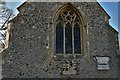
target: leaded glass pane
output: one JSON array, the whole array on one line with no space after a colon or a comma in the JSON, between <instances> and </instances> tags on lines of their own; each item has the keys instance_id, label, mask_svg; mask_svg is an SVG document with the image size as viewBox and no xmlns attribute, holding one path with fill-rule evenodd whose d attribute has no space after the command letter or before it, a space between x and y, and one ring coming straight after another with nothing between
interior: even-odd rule
<instances>
[{"instance_id":1,"label":"leaded glass pane","mask_svg":"<svg viewBox=\"0 0 120 80\"><path fill-rule=\"evenodd\" d=\"M66 24L65 31L65 47L66 51L65 49L67 55L68 53L72 54L72 28L70 24L68 24L70 23Z\"/></svg>"},{"instance_id":2,"label":"leaded glass pane","mask_svg":"<svg viewBox=\"0 0 120 80\"><path fill-rule=\"evenodd\" d=\"M59 22L56 27L56 53L63 53L63 27Z\"/></svg>"},{"instance_id":3,"label":"leaded glass pane","mask_svg":"<svg viewBox=\"0 0 120 80\"><path fill-rule=\"evenodd\" d=\"M74 12L75 11L70 9L70 8L65 9L67 10L62 10L60 14L59 14L57 19L56 22L57 23L58 23L56 27L56 53L64 53L65 50L65 54L72 54L76 53L80 54L81 47L79 46L81 45L80 42L80 26L78 25L80 25L79 21L80 23L78 15Z\"/></svg>"},{"instance_id":4,"label":"leaded glass pane","mask_svg":"<svg viewBox=\"0 0 120 80\"><path fill-rule=\"evenodd\" d=\"M74 53L76 53L80 54L80 28L78 24L75 24L74 31Z\"/></svg>"}]
</instances>

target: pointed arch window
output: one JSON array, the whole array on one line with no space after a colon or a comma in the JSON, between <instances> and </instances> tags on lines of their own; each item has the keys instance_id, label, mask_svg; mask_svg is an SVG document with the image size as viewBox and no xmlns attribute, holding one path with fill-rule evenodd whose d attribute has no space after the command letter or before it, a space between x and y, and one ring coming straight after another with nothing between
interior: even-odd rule
<instances>
[{"instance_id":1,"label":"pointed arch window","mask_svg":"<svg viewBox=\"0 0 120 80\"><path fill-rule=\"evenodd\" d=\"M55 27L56 33L56 53L59 54L81 54L81 34L80 36L81 32L81 28L80 30L81 25L81 21L79 16L77 12L69 6L66 6L64 9L60 10L58 16L57 14L57 18L55 22L56 23Z\"/></svg>"}]
</instances>

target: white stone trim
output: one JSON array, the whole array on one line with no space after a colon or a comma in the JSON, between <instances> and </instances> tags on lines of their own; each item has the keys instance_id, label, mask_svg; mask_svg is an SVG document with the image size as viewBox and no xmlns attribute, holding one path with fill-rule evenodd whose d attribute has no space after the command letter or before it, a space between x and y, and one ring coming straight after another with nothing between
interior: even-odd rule
<instances>
[{"instance_id":1,"label":"white stone trim","mask_svg":"<svg viewBox=\"0 0 120 80\"><path fill-rule=\"evenodd\" d=\"M97 69L100 70L109 70L109 64L108 63L110 59L109 57L95 57L94 59L97 63Z\"/></svg>"}]
</instances>

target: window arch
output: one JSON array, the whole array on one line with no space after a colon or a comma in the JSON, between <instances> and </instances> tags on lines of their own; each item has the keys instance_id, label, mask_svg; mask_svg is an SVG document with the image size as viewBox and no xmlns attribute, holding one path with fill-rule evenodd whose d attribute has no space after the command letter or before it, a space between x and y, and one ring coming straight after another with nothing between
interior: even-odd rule
<instances>
[{"instance_id":1,"label":"window arch","mask_svg":"<svg viewBox=\"0 0 120 80\"><path fill-rule=\"evenodd\" d=\"M82 30L83 22L82 17L77 9L69 3L64 5L56 12L56 13L54 17L55 38L55 52L58 54L82 54L82 47L83 45L81 44L83 40L82 39L82 34L83 28Z\"/></svg>"}]
</instances>

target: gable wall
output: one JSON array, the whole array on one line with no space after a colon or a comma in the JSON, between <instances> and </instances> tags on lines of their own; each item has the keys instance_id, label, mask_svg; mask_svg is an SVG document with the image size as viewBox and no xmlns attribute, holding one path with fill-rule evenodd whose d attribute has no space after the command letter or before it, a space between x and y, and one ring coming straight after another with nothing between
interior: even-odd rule
<instances>
[{"instance_id":1,"label":"gable wall","mask_svg":"<svg viewBox=\"0 0 120 80\"><path fill-rule=\"evenodd\" d=\"M111 35L115 35L116 33L111 32L107 27L105 20L105 14L101 13L99 9L95 7L94 3L89 3L83 2L85 3L75 2L70 3L73 4L80 12L83 16L85 22L84 27L84 37L85 43L84 54L79 58L80 74L78 75L60 75L61 63L60 61L55 59L54 54L54 32L53 23L52 19L54 15L58 8L64 4L66 3L61 2L53 2L55 3L49 2L45 2L41 3L32 3L26 7L25 11L23 14L19 14L12 22L10 36L9 48L4 51L2 56L4 61L3 68L3 72L2 74L4 78L10 77L19 78L31 78L36 77L40 78L43 77L50 77L48 78L55 77L60 77L58 78L65 77L88 78L116 78L117 76L117 65L116 52L116 47L114 42L116 37L109 36ZM93 59L93 56L97 56L95 55L104 56L109 56L111 57L110 66L110 70L108 71L97 71L96 63ZM48 42L47 37L49 37L49 41ZM113 47L109 47L113 45L115 46ZM104 51L107 49L108 47L108 51ZM49 48L47 48L48 46L49 44Z\"/></svg>"}]
</instances>

